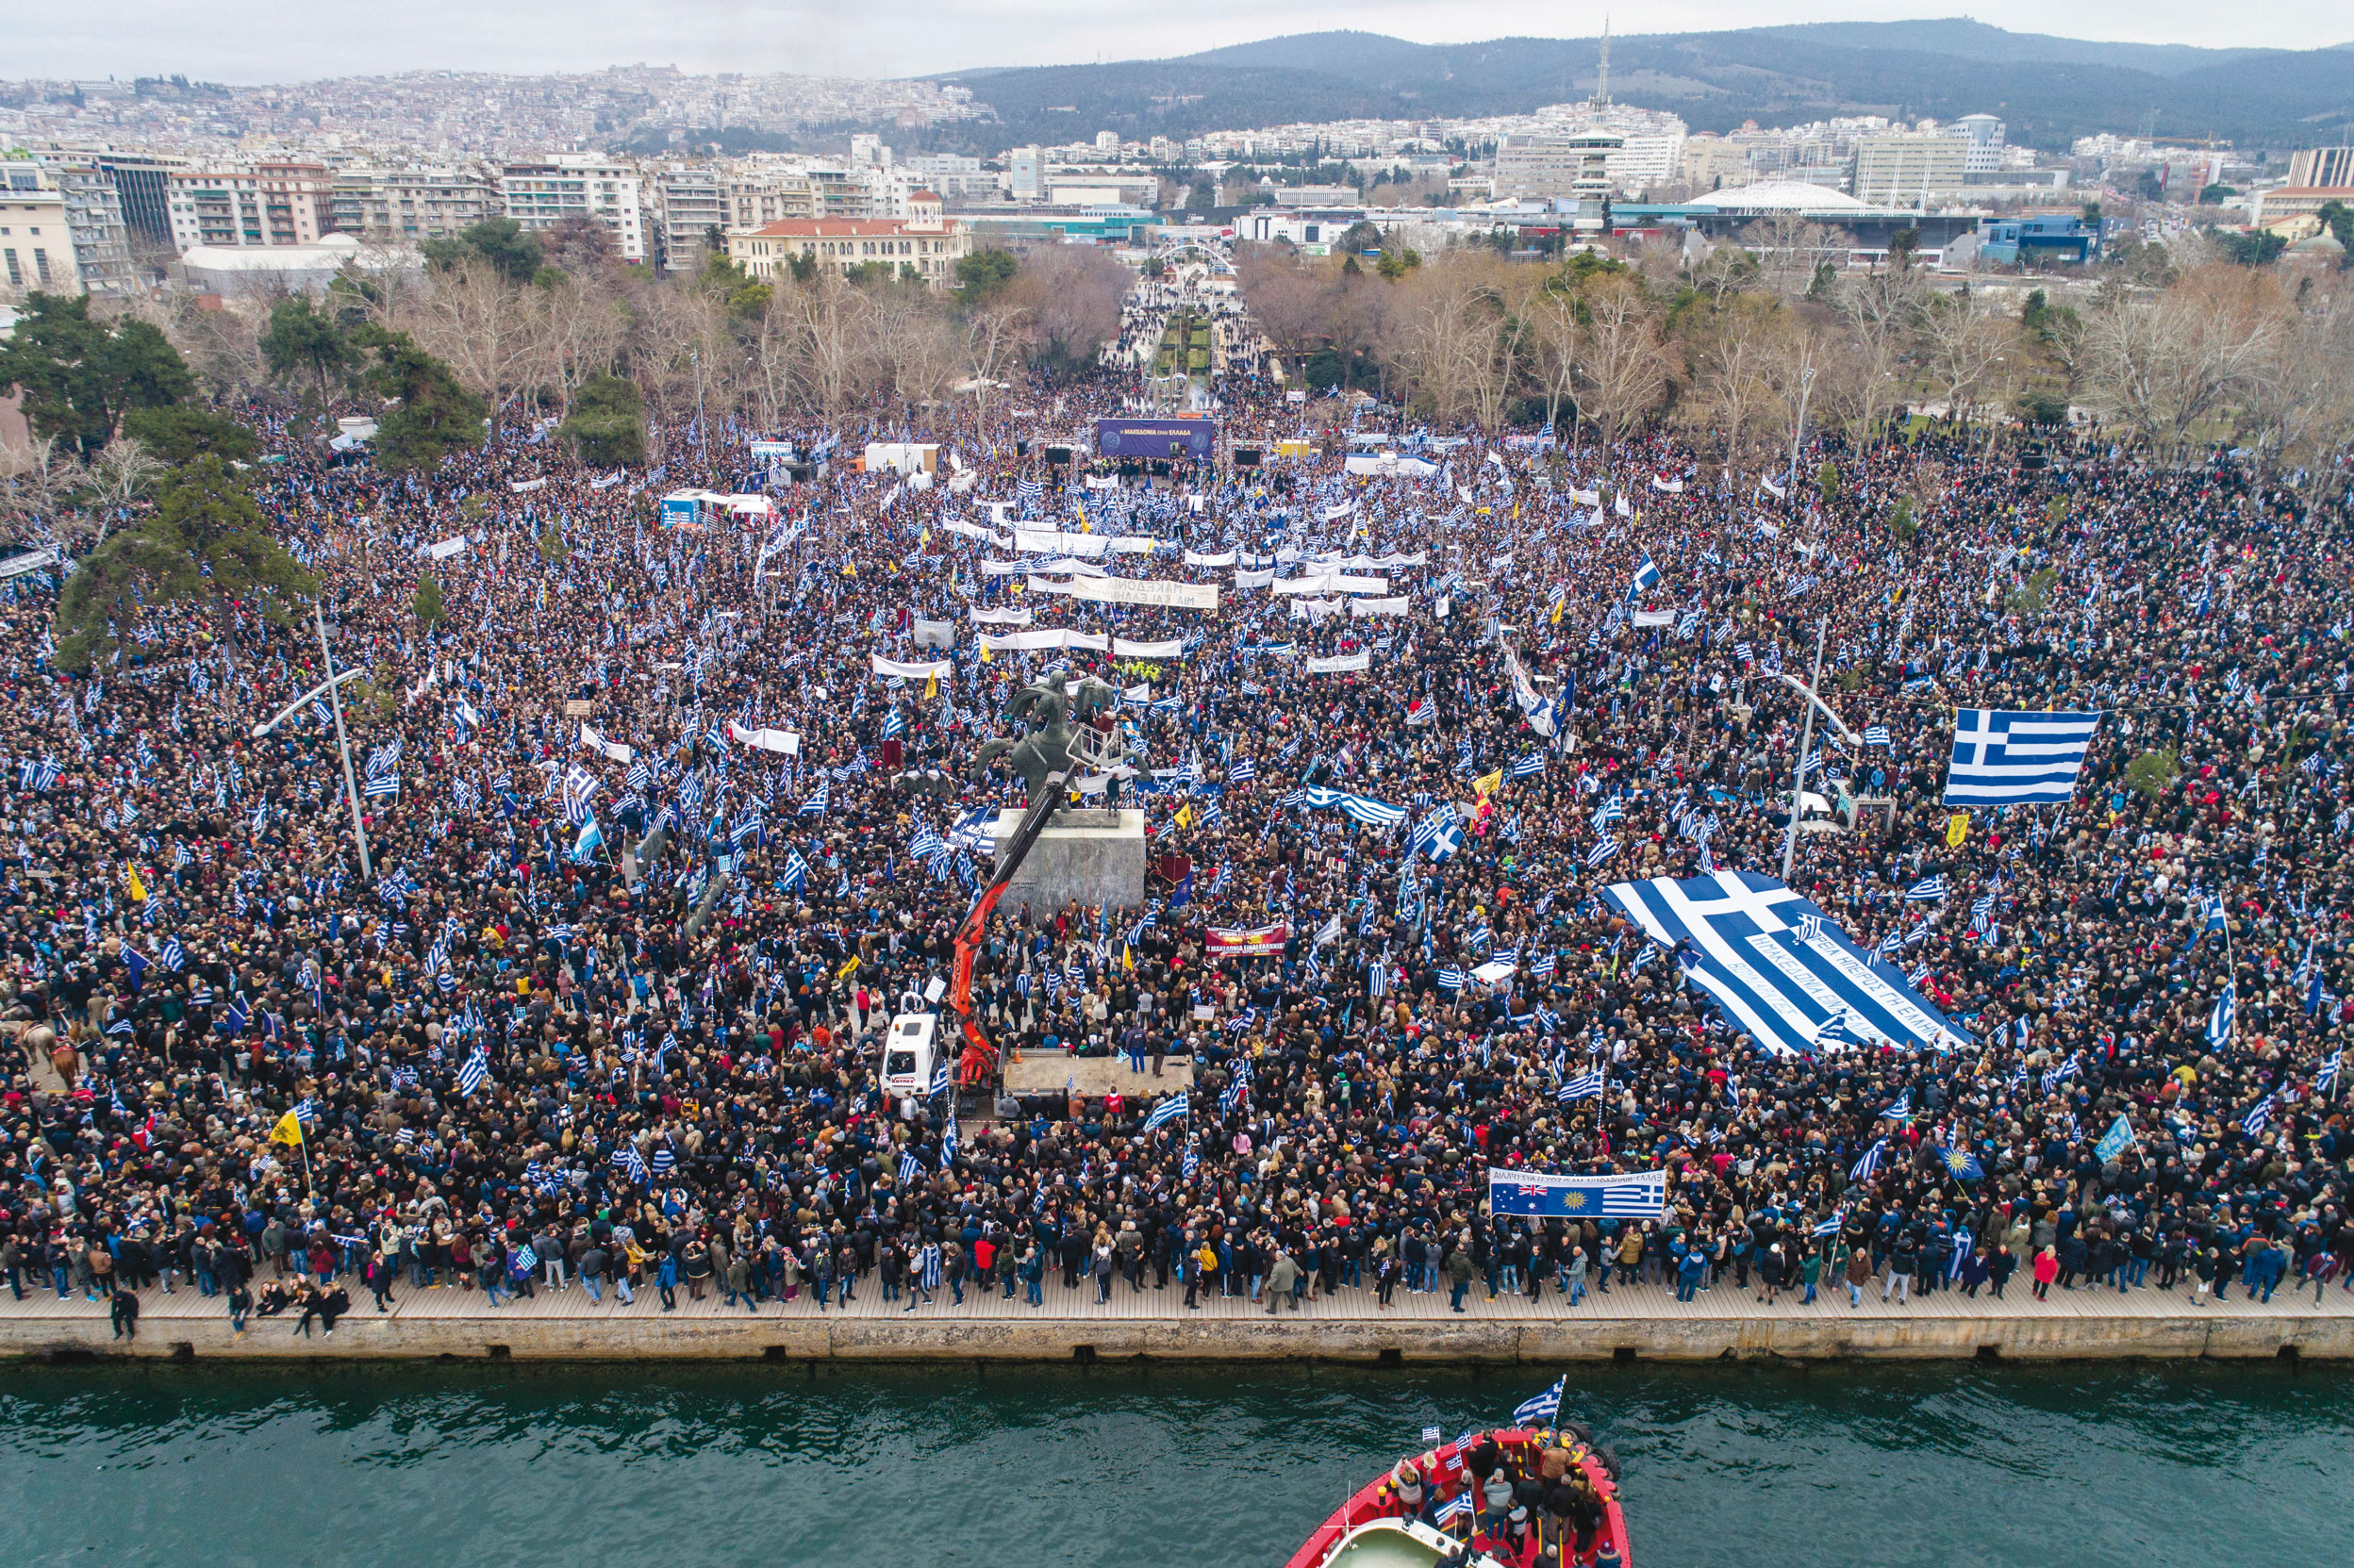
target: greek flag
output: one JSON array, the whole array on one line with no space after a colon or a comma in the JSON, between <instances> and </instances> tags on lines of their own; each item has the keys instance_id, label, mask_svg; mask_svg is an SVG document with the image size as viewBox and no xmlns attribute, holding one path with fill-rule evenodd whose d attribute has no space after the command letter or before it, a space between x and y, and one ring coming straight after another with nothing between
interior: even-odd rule
<instances>
[{"instance_id":1,"label":"greek flag","mask_svg":"<svg viewBox=\"0 0 2354 1568\"><path fill-rule=\"evenodd\" d=\"M2332 1094L2338 1075L2343 1048L2342 1047L2332 1052L2321 1065L2314 1081L2315 1089L2325 1095Z\"/></svg>"},{"instance_id":2,"label":"greek flag","mask_svg":"<svg viewBox=\"0 0 2354 1568\"><path fill-rule=\"evenodd\" d=\"M822 815L827 811L830 801L830 781L821 781L818 791L797 808L797 815Z\"/></svg>"},{"instance_id":3,"label":"greek flag","mask_svg":"<svg viewBox=\"0 0 2354 1568\"><path fill-rule=\"evenodd\" d=\"M1887 728L1883 726L1869 726L1864 733L1864 742L1865 746L1890 747L1891 743Z\"/></svg>"},{"instance_id":4,"label":"greek flag","mask_svg":"<svg viewBox=\"0 0 2354 1568\"><path fill-rule=\"evenodd\" d=\"M1457 1518L1467 1518L1472 1514L1474 1508L1471 1492L1467 1489L1441 1505L1434 1514L1434 1523L1443 1527L1451 1520Z\"/></svg>"},{"instance_id":5,"label":"greek flag","mask_svg":"<svg viewBox=\"0 0 2354 1568\"><path fill-rule=\"evenodd\" d=\"M1894 967L1872 960L1817 908L1771 878L1746 872L1717 871L1689 880L1658 879L1607 885L1601 898L1635 921L1651 940L1678 954L1686 982L1709 995L1731 1024L1777 1053L1810 1052L1832 1015L1858 1038L1946 1049L1975 1045L1917 994Z\"/></svg>"},{"instance_id":6,"label":"greek flag","mask_svg":"<svg viewBox=\"0 0 2354 1568\"><path fill-rule=\"evenodd\" d=\"M1907 901L1942 901L1948 895L1946 880L1942 874L1920 881L1905 893Z\"/></svg>"},{"instance_id":7,"label":"greek flag","mask_svg":"<svg viewBox=\"0 0 2354 1568\"><path fill-rule=\"evenodd\" d=\"M1160 1101L1148 1115L1143 1130L1149 1132L1189 1114L1189 1092L1183 1091Z\"/></svg>"},{"instance_id":8,"label":"greek flag","mask_svg":"<svg viewBox=\"0 0 2354 1568\"><path fill-rule=\"evenodd\" d=\"M2214 1003L2207 1027L2207 1036L2211 1046L2220 1048L2230 1046L2232 1038L2236 1013L2236 980L2229 980Z\"/></svg>"},{"instance_id":9,"label":"greek flag","mask_svg":"<svg viewBox=\"0 0 2354 1568\"><path fill-rule=\"evenodd\" d=\"M798 849L790 851L780 878L781 883L787 887L798 889L805 884L810 869Z\"/></svg>"},{"instance_id":10,"label":"greek flag","mask_svg":"<svg viewBox=\"0 0 2354 1568\"><path fill-rule=\"evenodd\" d=\"M2240 1124L2244 1133L2250 1137L2260 1134L2268 1123L2276 1104L2277 1094L2267 1093L2241 1120Z\"/></svg>"},{"instance_id":11,"label":"greek flag","mask_svg":"<svg viewBox=\"0 0 2354 1568\"><path fill-rule=\"evenodd\" d=\"M1945 804L1980 806L2064 802L2069 801L2101 715L2097 712L2029 712L1968 708L1957 710Z\"/></svg>"},{"instance_id":12,"label":"greek flag","mask_svg":"<svg viewBox=\"0 0 2354 1568\"><path fill-rule=\"evenodd\" d=\"M1490 1167L1489 1178L1492 1213L1531 1217L1579 1217L1659 1218L1665 1211L1666 1179L1664 1170L1617 1176L1561 1176Z\"/></svg>"},{"instance_id":13,"label":"greek flag","mask_svg":"<svg viewBox=\"0 0 2354 1568\"><path fill-rule=\"evenodd\" d=\"M1885 1149L1885 1139L1881 1139L1874 1142L1851 1169L1850 1180L1859 1182L1871 1180L1877 1173L1881 1165Z\"/></svg>"},{"instance_id":14,"label":"greek flag","mask_svg":"<svg viewBox=\"0 0 2354 1568\"><path fill-rule=\"evenodd\" d=\"M175 973L182 972L186 969L186 954L181 941L175 933L164 938L158 960L169 970Z\"/></svg>"},{"instance_id":15,"label":"greek flag","mask_svg":"<svg viewBox=\"0 0 2354 1568\"><path fill-rule=\"evenodd\" d=\"M1640 592L1657 586L1662 579L1662 574L1647 551L1643 555L1633 575L1633 591Z\"/></svg>"},{"instance_id":16,"label":"greek flag","mask_svg":"<svg viewBox=\"0 0 2354 1568\"><path fill-rule=\"evenodd\" d=\"M459 1072L457 1085L461 1098L468 1098L489 1080L489 1071L486 1048L478 1045L467 1057Z\"/></svg>"},{"instance_id":17,"label":"greek flag","mask_svg":"<svg viewBox=\"0 0 2354 1568\"><path fill-rule=\"evenodd\" d=\"M953 1081L952 1067L944 1059L937 1066L927 1092L927 1098L934 1098L946 1093L951 1089Z\"/></svg>"},{"instance_id":18,"label":"greek flag","mask_svg":"<svg viewBox=\"0 0 2354 1568\"><path fill-rule=\"evenodd\" d=\"M1606 835L1600 839L1587 853L1584 864L1587 868L1597 867L1606 863L1616 855L1619 847L1618 842L1615 837Z\"/></svg>"},{"instance_id":19,"label":"greek flag","mask_svg":"<svg viewBox=\"0 0 2354 1568\"><path fill-rule=\"evenodd\" d=\"M1517 779L1543 773L1546 769L1546 760L1542 751L1533 751L1517 760L1511 766L1508 776Z\"/></svg>"},{"instance_id":20,"label":"greek flag","mask_svg":"<svg viewBox=\"0 0 2354 1568\"><path fill-rule=\"evenodd\" d=\"M1394 828L1404 819L1407 811L1402 807L1395 806L1346 792L1313 786L1304 790L1302 803L1311 808L1337 808L1353 819L1368 826L1383 829Z\"/></svg>"},{"instance_id":21,"label":"greek flag","mask_svg":"<svg viewBox=\"0 0 2354 1568\"><path fill-rule=\"evenodd\" d=\"M898 1178L900 1183L906 1184L915 1181L920 1174L921 1166L917 1155L911 1149L903 1152L899 1165Z\"/></svg>"},{"instance_id":22,"label":"greek flag","mask_svg":"<svg viewBox=\"0 0 2354 1568\"><path fill-rule=\"evenodd\" d=\"M1247 756L1234 761L1227 769L1227 777L1230 782L1235 783L1252 782L1255 780L1255 762Z\"/></svg>"},{"instance_id":23,"label":"greek flag","mask_svg":"<svg viewBox=\"0 0 2354 1568\"><path fill-rule=\"evenodd\" d=\"M1437 985L1442 989L1460 992L1466 984L1466 977L1461 969L1451 967L1444 967L1437 971L1435 978Z\"/></svg>"},{"instance_id":24,"label":"greek flag","mask_svg":"<svg viewBox=\"0 0 2354 1568\"><path fill-rule=\"evenodd\" d=\"M1565 1104L1583 1098L1602 1098L1607 1087L1607 1070L1598 1067L1566 1080L1555 1093L1557 1100Z\"/></svg>"},{"instance_id":25,"label":"greek flag","mask_svg":"<svg viewBox=\"0 0 2354 1568\"><path fill-rule=\"evenodd\" d=\"M46 793L54 787L60 771L58 763L51 757L38 760L26 759L20 766L20 787L22 791Z\"/></svg>"},{"instance_id":26,"label":"greek flag","mask_svg":"<svg viewBox=\"0 0 2354 1568\"><path fill-rule=\"evenodd\" d=\"M1523 1402L1515 1409L1513 1420L1516 1428L1538 1428L1550 1426L1557 1418L1566 1382L1566 1375L1548 1389Z\"/></svg>"}]
</instances>

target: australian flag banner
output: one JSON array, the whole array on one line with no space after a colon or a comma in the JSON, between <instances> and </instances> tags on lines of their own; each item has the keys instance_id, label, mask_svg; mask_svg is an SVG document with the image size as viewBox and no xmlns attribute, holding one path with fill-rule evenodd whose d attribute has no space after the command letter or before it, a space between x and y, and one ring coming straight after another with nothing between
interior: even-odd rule
<instances>
[{"instance_id":1,"label":"australian flag banner","mask_svg":"<svg viewBox=\"0 0 2354 1568\"><path fill-rule=\"evenodd\" d=\"M1657 1218L1665 1214L1666 1178L1665 1170L1616 1176L1563 1176L1492 1168L1489 1174L1492 1213L1537 1217L1581 1217Z\"/></svg>"}]
</instances>

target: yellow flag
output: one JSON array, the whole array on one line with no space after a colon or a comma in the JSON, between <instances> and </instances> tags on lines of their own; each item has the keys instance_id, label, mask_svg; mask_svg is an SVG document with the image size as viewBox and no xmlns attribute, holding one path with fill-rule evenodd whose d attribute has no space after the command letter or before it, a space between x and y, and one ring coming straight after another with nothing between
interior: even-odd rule
<instances>
[{"instance_id":1,"label":"yellow flag","mask_svg":"<svg viewBox=\"0 0 2354 1568\"><path fill-rule=\"evenodd\" d=\"M983 664L993 663L992 652L984 644L980 653L980 659Z\"/></svg>"},{"instance_id":2,"label":"yellow flag","mask_svg":"<svg viewBox=\"0 0 2354 1568\"><path fill-rule=\"evenodd\" d=\"M1503 769L1500 767L1487 775L1473 780L1473 786L1478 796L1484 800L1492 795L1501 784L1503 778Z\"/></svg>"},{"instance_id":3,"label":"yellow flag","mask_svg":"<svg viewBox=\"0 0 2354 1568\"><path fill-rule=\"evenodd\" d=\"M1554 603L1550 612L1550 623L1557 626L1561 621L1566 606L1566 600Z\"/></svg>"},{"instance_id":4,"label":"yellow flag","mask_svg":"<svg viewBox=\"0 0 2354 1568\"><path fill-rule=\"evenodd\" d=\"M837 973L837 979L848 979L860 967L862 960L854 954Z\"/></svg>"},{"instance_id":5,"label":"yellow flag","mask_svg":"<svg viewBox=\"0 0 2354 1568\"><path fill-rule=\"evenodd\" d=\"M1193 819L1190 801L1181 807L1174 819L1176 826L1182 829L1192 827Z\"/></svg>"},{"instance_id":6,"label":"yellow flag","mask_svg":"<svg viewBox=\"0 0 2354 1568\"><path fill-rule=\"evenodd\" d=\"M299 1118L290 1109L274 1126L270 1135L270 1142L301 1147L305 1141Z\"/></svg>"},{"instance_id":7,"label":"yellow flag","mask_svg":"<svg viewBox=\"0 0 2354 1568\"><path fill-rule=\"evenodd\" d=\"M925 701L936 701L939 695L937 676L936 672L928 677L924 696Z\"/></svg>"},{"instance_id":8,"label":"yellow flag","mask_svg":"<svg viewBox=\"0 0 2354 1568\"><path fill-rule=\"evenodd\" d=\"M1949 816L1946 837L1948 848L1958 848L1965 839L1969 826L1969 815L1964 812L1956 812Z\"/></svg>"},{"instance_id":9,"label":"yellow flag","mask_svg":"<svg viewBox=\"0 0 2354 1568\"><path fill-rule=\"evenodd\" d=\"M1135 970L1131 947L1124 942L1122 949L1122 961L1123 968L1130 972Z\"/></svg>"},{"instance_id":10,"label":"yellow flag","mask_svg":"<svg viewBox=\"0 0 2354 1568\"><path fill-rule=\"evenodd\" d=\"M134 901L144 901L148 895L135 864L126 862L125 870L129 897Z\"/></svg>"}]
</instances>

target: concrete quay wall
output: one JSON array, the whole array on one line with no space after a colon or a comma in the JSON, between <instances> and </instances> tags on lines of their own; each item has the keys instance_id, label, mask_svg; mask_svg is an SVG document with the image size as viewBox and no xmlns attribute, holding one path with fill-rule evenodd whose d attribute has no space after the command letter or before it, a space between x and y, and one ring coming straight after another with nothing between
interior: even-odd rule
<instances>
[{"instance_id":1,"label":"concrete quay wall","mask_svg":"<svg viewBox=\"0 0 2354 1568\"><path fill-rule=\"evenodd\" d=\"M147 1320L134 1341L115 1340L98 1314L0 1317L0 1358L72 1362L92 1358L545 1361L755 1359L804 1361L1322 1361L1381 1364L1411 1362L1551 1362L1600 1360L1705 1361L1726 1359L1849 1360L2354 1359L2354 1314L2201 1316L2192 1312L2061 1319L2012 1316L1832 1319L1583 1318L1546 1322L1441 1322L1296 1318L1274 1321L1044 1318L1014 1322L783 1317L375 1316L363 1311L345 1318L333 1337L300 1337L286 1319L255 1319L240 1337L222 1318Z\"/></svg>"}]
</instances>

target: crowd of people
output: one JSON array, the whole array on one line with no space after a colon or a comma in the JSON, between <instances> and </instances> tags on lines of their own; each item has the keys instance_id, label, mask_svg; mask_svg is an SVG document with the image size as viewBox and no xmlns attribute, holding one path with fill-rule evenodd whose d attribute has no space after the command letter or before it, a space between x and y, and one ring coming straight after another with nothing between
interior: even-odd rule
<instances>
[{"instance_id":1,"label":"crowd of people","mask_svg":"<svg viewBox=\"0 0 2354 1568\"><path fill-rule=\"evenodd\" d=\"M1417 429L1411 413L1246 383L1221 387L1214 463L1090 462L1091 420L1136 397L1135 366L1019 392L984 421L960 405L831 431L670 430L656 466L599 473L526 421L428 473L393 476L296 433L270 404L233 409L264 438L250 490L321 586L319 624L150 604L88 670L58 668L50 570L0 584L0 888L12 1058L0 1099L0 1268L12 1289L100 1300L193 1287L244 1325L262 1293L304 1328L436 1285L482 1290L487 1310L538 1292L815 1313L872 1295L905 1311L951 1312L973 1292L1248 1296L1271 1312L1350 1291L1354 1311L1433 1291L1465 1312L1510 1292L1567 1311L1637 1280L1752 1294L1756 1312L1844 1287L1853 1309L1927 1291L2323 1292L2343 1271L2350 1134L2335 1069L2348 1015L2347 515L2339 475L2162 468L2082 436L2027 464L2016 446L1911 430L1812 433L1802 464L1729 472L1660 433L1617 441ZM1003 1050L1177 1059L1191 1070L1185 1114L1153 1116L1164 1097L886 1096L879 1032L949 969L953 931L991 866L975 817L1022 801L1020 779L996 767L947 803L897 782L925 768L962 776L1020 690L1058 671L1110 683L1155 867L1141 907L1001 908L974 968L979 1022ZM1779 867L1806 712L1777 671L1809 669L1821 627L1824 695L1867 744L1821 747L1808 788L1887 802L1799 839L1790 883L1866 949L1885 952L1971 1045L1872 1038L1789 1053L1742 1032L1598 895L1610 883ZM1941 801L1955 705L2102 713L2071 801L1955 815ZM1487 1171L1670 1173L1659 1218L1512 1221L1487 1210ZM771 488L774 517L710 508L666 527L664 492L759 483L751 438L785 438L823 467ZM1217 611L1100 603L1053 591L1091 572L1221 585ZM982 637L1055 627L1179 652L985 650ZM1151 542L1075 563L1017 553L1016 528ZM937 442L937 483L854 462L869 438ZM323 648L366 675L340 687L366 860L322 681ZM1274 594L1269 573L1384 576L1377 595ZM1308 803L1311 785L1400 808L1382 823ZM1281 951L1233 956L1210 933L1270 926ZM1462 831L1417 846L1412 829L1452 801ZM1350 464L1378 430L1410 461Z\"/></svg>"}]
</instances>

